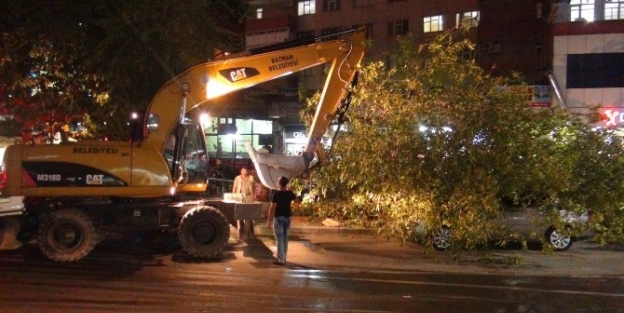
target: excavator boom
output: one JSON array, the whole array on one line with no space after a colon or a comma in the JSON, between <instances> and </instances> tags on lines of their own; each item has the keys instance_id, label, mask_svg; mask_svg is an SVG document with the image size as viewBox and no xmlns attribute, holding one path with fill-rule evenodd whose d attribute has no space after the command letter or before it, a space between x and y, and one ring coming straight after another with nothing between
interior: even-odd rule
<instances>
[{"instance_id":1,"label":"excavator boom","mask_svg":"<svg viewBox=\"0 0 624 313\"><path fill-rule=\"evenodd\" d=\"M280 47L273 51L263 51L259 53L251 51L227 57L193 67L173 79L162 87L150 105L145 119L146 131L146 139L144 143L162 152L169 136L185 113L218 97L315 66L328 63L330 67L309 134L310 140L302 156L291 157L258 153L249 143L247 147L261 181L266 187L275 188L280 176L293 177L306 171L315 152L320 160L325 159L325 152L320 141L330 124L344 94L353 79L358 66L364 55L364 46L365 34L363 29L349 31L346 38L306 44L300 46L285 48Z\"/></svg>"}]
</instances>

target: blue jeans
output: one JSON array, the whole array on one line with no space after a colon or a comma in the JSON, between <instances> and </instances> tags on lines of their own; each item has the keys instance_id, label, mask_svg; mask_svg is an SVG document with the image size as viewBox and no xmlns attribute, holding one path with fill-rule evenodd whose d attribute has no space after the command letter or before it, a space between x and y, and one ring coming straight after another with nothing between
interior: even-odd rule
<instances>
[{"instance_id":1,"label":"blue jeans","mask_svg":"<svg viewBox=\"0 0 624 313\"><path fill-rule=\"evenodd\" d=\"M277 256L278 262L286 263L286 261L288 246L288 235L289 229L291 224L290 217L280 216L276 216L273 221L273 225L274 233L276 241L277 249Z\"/></svg>"}]
</instances>

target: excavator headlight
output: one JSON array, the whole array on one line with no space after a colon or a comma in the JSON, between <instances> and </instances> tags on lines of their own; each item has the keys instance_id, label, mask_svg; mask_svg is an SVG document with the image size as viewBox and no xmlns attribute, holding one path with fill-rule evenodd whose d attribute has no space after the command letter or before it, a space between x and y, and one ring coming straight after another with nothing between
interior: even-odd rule
<instances>
[{"instance_id":1,"label":"excavator headlight","mask_svg":"<svg viewBox=\"0 0 624 313\"><path fill-rule=\"evenodd\" d=\"M206 77L204 78L206 86L206 98L209 99L213 99L226 94L232 90L227 86L221 83L216 79L210 77L206 75Z\"/></svg>"}]
</instances>

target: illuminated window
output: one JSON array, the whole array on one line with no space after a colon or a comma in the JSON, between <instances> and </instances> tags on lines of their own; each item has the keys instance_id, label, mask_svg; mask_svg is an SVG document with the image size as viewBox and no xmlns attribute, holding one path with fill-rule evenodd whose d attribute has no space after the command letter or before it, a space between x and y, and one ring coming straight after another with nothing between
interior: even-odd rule
<instances>
[{"instance_id":1,"label":"illuminated window","mask_svg":"<svg viewBox=\"0 0 624 313\"><path fill-rule=\"evenodd\" d=\"M302 1L298 2L298 16L315 14L316 13L315 6L315 1L313 0L311 1Z\"/></svg>"},{"instance_id":2,"label":"illuminated window","mask_svg":"<svg viewBox=\"0 0 624 313\"><path fill-rule=\"evenodd\" d=\"M244 141L250 141L255 148L259 149L271 139L272 135L272 121L266 120L261 120L222 118L211 117L209 122L210 126L204 130L208 152L210 157L240 159L243 158L250 158L244 146Z\"/></svg>"},{"instance_id":3,"label":"illuminated window","mask_svg":"<svg viewBox=\"0 0 624 313\"><path fill-rule=\"evenodd\" d=\"M458 13L456 16L456 26L459 27L467 28L476 27L478 26L479 18L479 11L470 11L472 12L468 12Z\"/></svg>"},{"instance_id":4,"label":"illuminated window","mask_svg":"<svg viewBox=\"0 0 624 313\"><path fill-rule=\"evenodd\" d=\"M395 21L388 23L388 35L391 36L397 36L407 34L409 31L409 21L407 20L397 20L399 21Z\"/></svg>"},{"instance_id":5,"label":"illuminated window","mask_svg":"<svg viewBox=\"0 0 624 313\"><path fill-rule=\"evenodd\" d=\"M262 17L263 9L261 8L257 8L256 11L256 18L258 19L262 19Z\"/></svg>"},{"instance_id":6,"label":"illuminated window","mask_svg":"<svg viewBox=\"0 0 624 313\"><path fill-rule=\"evenodd\" d=\"M594 21L594 14L595 10L594 8L595 4L595 0L571 0L570 5L571 21L587 21L589 22Z\"/></svg>"},{"instance_id":7,"label":"illuminated window","mask_svg":"<svg viewBox=\"0 0 624 313\"><path fill-rule=\"evenodd\" d=\"M604 11L605 13L604 19L607 20L613 20L624 19L624 0L612 0L610 1L605 3L605 7Z\"/></svg>"},{"instance_id":8,"label":"illuminated window","mask_svg":"<svg viewBox=\"0 0 624 313\"><path fill-rule=\"evenodd\" d=\"M424 17L424 26L423 30L425 33L442 31L443 29L443 16L439 15L438 16L434 16Z\"/></svg>"}]
</instances>

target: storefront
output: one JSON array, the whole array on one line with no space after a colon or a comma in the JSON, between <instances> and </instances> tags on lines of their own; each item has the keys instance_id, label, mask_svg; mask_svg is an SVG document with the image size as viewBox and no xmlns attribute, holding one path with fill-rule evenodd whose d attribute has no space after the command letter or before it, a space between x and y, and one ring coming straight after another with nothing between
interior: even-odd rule
<instances>
[{"instance_id":1,"label":"storefront","mask_svg":"<svg viewBox=\"0 0 624 313\"><path fill-rule=\"evenodd\" d=\"M305 127L301 125L295 126L284 126L284 155L298 155L303 152L305 148L309 141L308 132ZM327 148L331 147L332 143L333 135L336 131L338 126L336 125L331 125L328 130L323 139L323 142Z\"/></svg>"},{"instance_id":2,"label":"storefront","mask_svg":"<svg viewBox=\"0 0 624 313\"><path fill-rule=\"evenodd\" d=\"M272 150L273 144L273 122L266 120L243 119L229 118L210 117L203 122L209 156L211 160L211 164L225 166L229 167L233 173L237 173L242 166L251 166L251 161L245 147L245 142L251 142L253 147L258 150L263 149Z\"/></svg>"},{"instance_id":3,"label":"storefront","mask_svg":"<svg viewBox=\"0 0 624 313\"><path fill-rule=\"evenodd\" d=\"M624 62L624 53L622 49L624 45L624 16L613 15L614 10L607 10L617 3L605 3L601 1L592 1L578 5L585 6L587 15L574 17L569 21L553 24L554 44L553 69L554 79L561 88L561 99L555 99L562 107L574 114L588 114L593 106L601 106L600 112L604 117L604 121L594 125L599 127L622 128L624 124L624 75L620 67ZM576 22L582 16L592 23Z\"/></svg>"}]
</instances>

